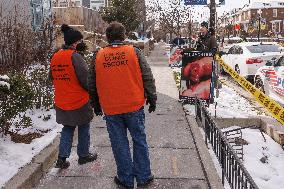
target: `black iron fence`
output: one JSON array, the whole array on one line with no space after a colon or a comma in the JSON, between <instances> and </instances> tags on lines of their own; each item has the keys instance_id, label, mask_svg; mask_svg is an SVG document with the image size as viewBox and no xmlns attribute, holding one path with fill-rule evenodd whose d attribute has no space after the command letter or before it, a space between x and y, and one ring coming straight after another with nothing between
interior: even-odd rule
<instances>
[{"instance_id":1,"label":"black iron fence","mask_svg":"<svg viewBox=\"0 0 284 189\"><path fill-rule=\"evenodd\" d=\"M202 101L197 99L195 105L196 103L196 117L198 125L203 128L205 133L205 139L206 145L210 143L215 154L216 155L222 169L222 180L223 186L226 178L229 184L232 189L258 189L258 188L254 181L235 152L223 133L216 125L215 121L211 117L208 111L207 111L205 103Z\"/></svg>"}]
</instances>

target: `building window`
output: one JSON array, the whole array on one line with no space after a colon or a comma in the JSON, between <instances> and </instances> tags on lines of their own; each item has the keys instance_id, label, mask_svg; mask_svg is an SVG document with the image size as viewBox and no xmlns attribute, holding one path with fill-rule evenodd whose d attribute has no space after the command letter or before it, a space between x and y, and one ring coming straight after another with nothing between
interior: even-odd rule
<instances>
[{"instance_id":1,"label":"building window","mask_svg":"<svg viewBox=\"0 0 284 189\"><path fill-rule=\"evenodd\" d=\"M277 17L277 9L273 9L273 17Z\"/></svg>"}]
</instances>

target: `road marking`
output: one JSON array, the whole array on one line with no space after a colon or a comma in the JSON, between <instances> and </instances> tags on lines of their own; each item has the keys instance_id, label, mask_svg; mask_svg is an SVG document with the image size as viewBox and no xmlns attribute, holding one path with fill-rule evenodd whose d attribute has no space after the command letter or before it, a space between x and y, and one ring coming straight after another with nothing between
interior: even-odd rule
<instances>
[{"instance_id":1,"label":"road marking","mask_svg":"<svg viewBox=\"0 0 284 189\"><path fill-rule=\"evenodd\" d=\"M179 174L177 162L177 157L173 156L175 157L172 157L172 164L173 174L174 176L178 176L179 175L178 172Z\"/></svg>"}]
</instances>

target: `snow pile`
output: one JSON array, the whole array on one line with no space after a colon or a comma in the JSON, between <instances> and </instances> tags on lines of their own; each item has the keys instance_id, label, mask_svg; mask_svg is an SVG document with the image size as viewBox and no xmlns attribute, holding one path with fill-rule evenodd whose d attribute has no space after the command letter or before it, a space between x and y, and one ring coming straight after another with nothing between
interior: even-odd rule
<instances>
[{"instance_id":1,"label":"snow pile","mask_svg":"<svg viewBox=\"0 0 284 189\"><path fill-rule=\"evenodd\" d=\"M4 86L8 88L10 91L10 84L4 81L0 81L0 86Z\"/></svg>"},{"instance_id":2,"label":"snow pile","mask_svg":"<svg viewBox=\"0 0 284 189\"><path fill-rule=\"evenodd\" d=\"M3 187L5 183L15 175L22 167L31 162L32 158L52 142L61 130L62 127L56 123L55 114L55 110L45 111L34 110L30 110L26 112L26 116L31 117L34 126L29 128L21 128L18 133L21 134L32 133L36 131L49 131L40 138L34 139L31 144L14 143L7 137L0 137L0 187ZM43 118L47 116L51 118L48 120ZM18 128L12 127L13 130Z\"/></svg>"},{"instance_id":3,"label":"snow pile","mask_svg":"<svg viewBox=\"0 0 284 189\"><path fill-rule=\"evenodd\" d=\"M253 107L248 100L240 96L237 92L225 85L223 85L223 86L219 91L219 98L215 98L215 103L210 105L208 109L212 116L215 116L215 105L217 102L216 111L216 116L220 118L246 118L254 116L265 115L264 113L260 112ZM185 109L187 110L190 115L195 115L195 107L192 105L184 105Z\"/></svg>"},{"instance_id":4,"label":"snow pile","mask_svg":"<svg viewBox=\"0 0 284 189\"><path fill-rule=\"evenodd\" d=\"M9 80L10 78L6 75L0 75L0 80Z\"/></svg>"},{"instance_id":5,"label":"snow pile","mask_svg":"<svg viewBox=\"0 0 284 189\"><path fill-rule=\"evenodd\" d=\"M261 189L282 189L284 185L284 151L278 143L277 143L267 135L264 132L265 141L258 129L242 129L243 139L247 141L249 145L244 145L244 159L243 163L245 167L255 182L257 186ZM209 143L208 149L214 163L219 176L221 177L222 173L222 170L214 152L211 145ZM241 128L238 126L233 126L228 128L222 129L223 132L226 131L238 128ZM225 189L230 189L226 179L225 184ZM264 163L260 161L261 158L268 160ZM200 129L203 136L205 137L203 129Z\"/></svg>"},{"instance_id":6,"label":"snow pile","mask_svg":"<svg viewBox=\"0 0 284 189\"><path fill-rule=\"evenodd\" d=\"M223 85L223 86L219 91L219 98L215 98L215 102L217 103L216 111L217 109L217 117L228 118L236 117L239 118L247 118L253 116L258 116L263 114L264 115L262 112L260 112L253 107L247 99L242 97L238 94L234 90L227 86ZM208 108L209 112L213 115L215 115L215 103Z\"/></svg>"},{"instance_id":7,"label":"snow pile","mask_svg":"<svg viewBox=\"0 0 284 189\"><path fill-rule=\"evenodd\" d=\"M8 88L10 91L10 84L7 82L10 78L6 75L0 75L0 86L4 86Z\"/></svg>"},{"instance_id":8,"label":"snow pile","mask_svg":"<svg viewBox=\"0 0 284 189\"><path fill-rule=\"evenodd\" d=\"M258 129L243 129L242 131L243 135L243 139L247 141L249 144L244 146L244 164L246 168L260 189L282 189L284 185L284 151L278 143L277 143L270 137L264 133L265 141ZM262 158L266 159L266 162L264 163L259 160Z\"/></svg>"}]
</instances>

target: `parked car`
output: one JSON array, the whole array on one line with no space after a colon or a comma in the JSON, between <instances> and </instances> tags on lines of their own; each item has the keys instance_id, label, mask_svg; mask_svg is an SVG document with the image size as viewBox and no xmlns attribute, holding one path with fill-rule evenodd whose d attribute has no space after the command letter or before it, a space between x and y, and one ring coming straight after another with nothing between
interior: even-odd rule
<instances>
[{"instance_id":1,"label":"parked car","mask_svg":"<svg viewBox=\"0 0 284 189\"><path fill-rule=\"evenodd\" d=\"M282 47L276 43L272 43L252 42L245 42L243 43L233 44L229 49L226 55L223 55L223 57L224 61L232 67L237 72L242 76L246 77L247 79L252 81L258 69L266 64L267 61L273 58L277 58L281 56L281 54L284 54L282 51L283 51L283 47Z\"/></svg>"},{"instance_id":2,"label":"parked car","mask_svg":"<svg viewBox=\"0 0 284 189\"><path fill-rule=\"evenodd\" d=\"M284 55L279 58L274 58L268 61L267 62L265 66L260 67L257 71L255 76L254 81L255 86L269 96L273 97L275 100L279 101L284 102ZM282 101L280 100L278 99L282 99Z\"/></svg>"}]
</instances>

